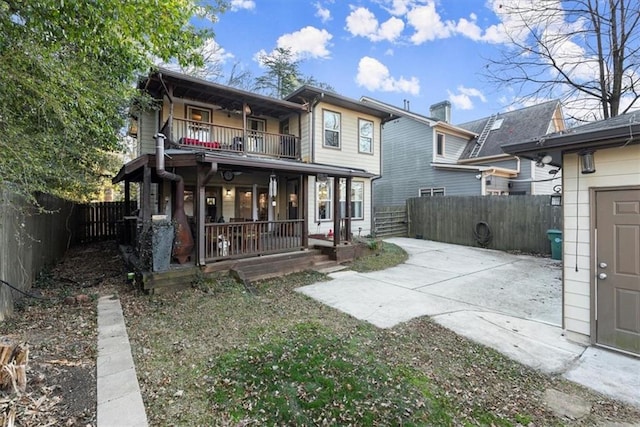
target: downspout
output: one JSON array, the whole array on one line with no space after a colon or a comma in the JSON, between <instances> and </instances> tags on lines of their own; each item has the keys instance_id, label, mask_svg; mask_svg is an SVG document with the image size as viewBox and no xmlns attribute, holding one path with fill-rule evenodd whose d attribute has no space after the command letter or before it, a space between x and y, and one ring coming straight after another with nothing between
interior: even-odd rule
<instances>
[{"instance_id":1,"label":"downspout","mask_svg":"<svg viewBox=\"0 0 640 427\"><path fill-rule=\"evenodd\" d=\"M324 93L319 94L321 95L315 97L309 106L309 112L311 117L310 120L310 126L311 154L311 163L315 162L315 120L315 108L319 103L322 98L324 98Z\"/></svg>"},{"instance_id":2,"label":"downspout","mask_svg":"<svg viewBox=\"0 0 640 427\"><path fill-rule=\"evenodd\" d=\"M184 209L184 181L182 176L169 172L165 170L164 153L164 141L166 138L165 134L159 133L154 136L156 140L156 173L160 178L176 182L175 206L173 214L173 220L175 224L175 236L172 255L177 259L180 264L184 264L190 256L194 245L193 239Z\"/></svg>"}]
</instances>

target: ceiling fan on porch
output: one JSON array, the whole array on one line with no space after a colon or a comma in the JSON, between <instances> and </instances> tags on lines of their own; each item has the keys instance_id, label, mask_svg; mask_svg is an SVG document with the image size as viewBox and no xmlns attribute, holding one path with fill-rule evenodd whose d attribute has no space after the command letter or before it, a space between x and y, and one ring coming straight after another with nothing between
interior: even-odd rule
<instances>
[{"instance_id":1,"label":"ceiling fan on porch","mask_svg":"<svg viewBox=\"0 0 640 427\"><path fill-rule=\"evenodd\" d=\"M222 170L224 171L220 171L222 178L226 181L232 181L236 175L239 175L243 173L242 171Z\"/></svg>"}]
</instances>

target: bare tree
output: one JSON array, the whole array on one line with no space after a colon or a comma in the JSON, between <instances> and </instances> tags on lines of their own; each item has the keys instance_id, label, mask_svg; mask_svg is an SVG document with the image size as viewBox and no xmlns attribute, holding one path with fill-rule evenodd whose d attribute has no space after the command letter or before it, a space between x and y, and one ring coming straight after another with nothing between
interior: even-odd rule
<instances>
[{"instance_id":1,"label":"bare tree","mask_svg":"<svg viewBox=\"0 0 640 427\"><path fill-rule=\"evenodd\" d=\"M527 0L514 1L506 0L496 6L496 11L502 18L504 33L508 39L498 57L489 59L486 69L486 76L500 88L508 88L515 91L516 98L523 99L558 98L562 100L569 117L578 120L589 120L613 117L633 109L639 97L640 72L640 27L640 2L636 0Z\"/></svg>"}]
</instances>

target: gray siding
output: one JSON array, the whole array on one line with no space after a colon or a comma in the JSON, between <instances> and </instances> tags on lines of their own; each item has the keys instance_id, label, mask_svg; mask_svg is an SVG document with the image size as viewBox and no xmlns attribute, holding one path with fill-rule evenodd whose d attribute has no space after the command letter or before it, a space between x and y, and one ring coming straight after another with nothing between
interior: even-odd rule
<instances>
[{"instance_id":1,"label":"gray siding","mask_svg":"<svg viewBox=\"0 0 640 427\"><path fill-rule=\"evenodd\" d=\"M509 189L510 193L517 193L524 192L524 194L529 195L531 194L531 182L525 181L531 179L531 174L532 162L527 159L521 159L520 168L520 173L518 177L511 181L511 188Z\"/></svg>"},{"instance_id":2,"label":"gray siding","mask_svg":"<svg viewBox=\"0 0 640 427\"><path fill-rule=\"evenodd\" d=\"M444 161L450 163L456 163L464 151L468 143L468 139L463 138L456 136L447 134L445 137L445 157Z\"/></svg>"},{"instance_id":3,"label":"gray siding","mask_svg":"<svg viewBox=\"0 0 640 427\"><path fill-rule=\"evenodd\" d=\"M433 151L433 130L427 125L404 117L385 124L382 131L382 177L374 182L374 206L381 206L404 205L407 198L416 196L419 188L432 181L434 171L431 166Z\"/></svg>"},{"instance_id":4,"label":"gray siding","mask_svg":"<svg viewBox=\"0 0 640 427\"><path fill-rule=\"evenodd\" d=\"M421 187L431 187L436 188L441 187L445 187L445 196L476 195L481 195L481 181L476 178L478 171L463 171L437 170L436 172L429 182L425 182Z\"/></svg>"}]
</instances>

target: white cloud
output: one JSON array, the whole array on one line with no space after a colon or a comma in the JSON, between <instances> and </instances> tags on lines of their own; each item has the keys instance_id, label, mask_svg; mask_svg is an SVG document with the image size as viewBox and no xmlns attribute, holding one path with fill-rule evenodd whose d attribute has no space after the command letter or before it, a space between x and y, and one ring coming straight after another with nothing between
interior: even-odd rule
<instances>
[{"instance_id":1,"label":"white cloud","mask_svg":"<svg viewBox=\"0 0 640 427\"><path fill-rule=\"evenodd\" d=\"M256 5L254 0L231 0L230 4L231 8L231 11L246 10L251 10L255 9Z\"/></svg>"},{"instance_id":2,"label":"white cloud","mask_svg":"<svg viewBox=\"0 0 640 427\"><path fill-rule=\"evenodd\" d=\"M365 37L374 42L386 40L393 42L399 37L404 29L405 24L400 18L392 17L381 24L372 12L366 8L363 7L353 8L346 20L346 30L355 36Z\"/></svg>"},{"instance_id":3,"label":"white cloud","mask_svg":"<svg viewBox=\"0 0 640 427\"><path fill-rule=\"evenodd\" d=\"M384 52L385 57L386 56L394 56L394 50L390 48L388 49Z\"/></svg>"},{"instance_id":4,"label":"white cloud","mask_svg":"<svg viewBox=\"0 0 640 427\"><path fill-rule=\"evenodd\" d=\"M416 2L413 0L391 0L391 7L387 8L390 14L397 16L402 16L406 14L411 6Z\"/></svg>"},{"instance_id":5,"label":"white cloud","mask_svg":"<svg viewBox=\"0 0 640 427\"><path fill-rule=\"evenodd\" d=\"M483 93L479 90L474 88L468 88L460 85L457 89L458 93L453 93L450 91L448 91L449 99L453 106L459 109L464 110L471 110L474 106L472 98L477 98L483 102L487 102L486 98Z\"/></svg>"},{"instance_id":6,"label":"white cloud","mask_svg":"<svg viewBox=\"0 0 640 427\"><path fill-rule=\"evenodd\" d=\"M359 61L358 72L356 78L356 83L361 86L371 91L394 92L408 93L414 95L418 95L420 90L419 80L415 77L407 79L403 77L395 78L391 76L389 70L385 65L373 58L369 57L364 57Z\"/></svg>"},{"instance_id":7,"label":"white cloud","mask_svg":"<svg viewBox=\"0 0 640 427\"><path fill-rule=\"evenodd\" d=\"M413 43L418 45L428 41L450 37L456 25L452 21L443 22L440 16L435 9L435 3L431 0L429 0L426 5L417 6L412 9L406 14L407 20L409 25L414 28L415 32L410 38Z\"/></svg>"},{"instance_id":8,"label":"white cloud","mask_svg":"<svg viewBox=\"0 0 640 427\"><path fill-rule=\"evenodd\" d=\"M290 49L295 58L327 58L331 55L328 48L329 43L333 36L327 31L323 29L321 30L311 26L307 26L298 31L280 36L277 41L277 47Z\"/></svg>"},{"instance_id":9,"label":"white cloud","mask_svg":"<svg viewBox=\"0 0 640 427\"><path fill-rule=\"evenodd\" d=\"M319 2L315 4L316 9L316 13L315 16L319 17L322 23L325 23L331 20L331 12L328 8L324 8Z\"/></svg>"}]
</instances>

